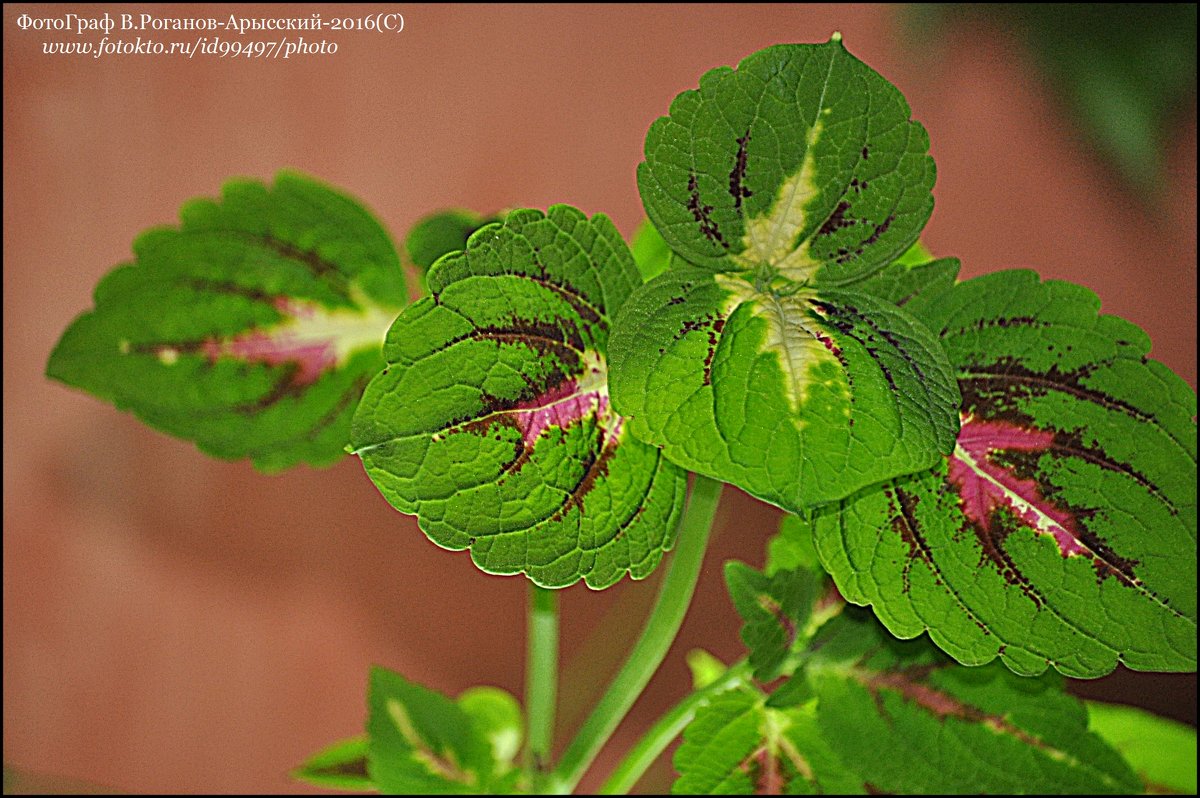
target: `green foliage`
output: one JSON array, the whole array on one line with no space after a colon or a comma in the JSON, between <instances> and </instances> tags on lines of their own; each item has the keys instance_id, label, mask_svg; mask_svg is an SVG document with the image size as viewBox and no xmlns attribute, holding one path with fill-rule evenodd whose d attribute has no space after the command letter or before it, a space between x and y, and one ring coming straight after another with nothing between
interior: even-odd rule
<instances>
[{"instance_id":1,"label":"green foliage","mask_svg":"<svg viewBox=\"0 0 1200 798\"><path fill-rule=\"evenodd\" d=\"M798 707L782 710L766 706L761 694L752 689L743 688L721 694L700 709L683 734L683 742L675 754L674 763L680 775L671 788L673 794L862 794L863 786L837 760L819 735L811 707Z\"/></svg>"},{"instance_id":2,"label":"green foliage","mask_svg":"<svg viewBox=\"0 0 1200 798\"><path fill-rule=\"evenodd\" d=\"M928 629L935 642L962 662L975 665L999 656L1018 673L1039 674L1049 663L1068 676L1103 676L1119 662L1140 670L1194 670L1196 662L1196 396L1181 379L1147 356L1149 341L1141 330L1120 318L1098 315L1099 299L1082 287L1055 281L1041 283L1033 272L1010 270L919 295L907 306L939 334L955 367L963 397L963 429L953 455L930 472L864 491L839 509L818 514L817 543L823 561L848 601L871 604L893 633L908 638Z\"/></svg>"},{"instance_id":3,"label":"green foliage","mask_svg":"<svg viewBox=\"0 0 1200 798\"><path fill-rule=\"evenodd\" d=\"M374 791L375 785L367 771L369 742L367 736L358 736L331 744L312 756L289 774L295 779L320 787L351 791Z\"/></svg>"},{"instance_id":4,"label":"green foliage","mask_svg":"<svg viewBox=\"0 0 1200 798\"><path fill-rule=\"evenodd\" d=\"M76 318L52 352L46 374L130 411L155 428L196 442L203 451L225 459L251 458L259 469L273 472L302 462L326 466L341 457L349 436L350 418L370 375L382 366L380 350L387 327L407 299L397 256L387 234L361 204L313 180L283 171L270 188L256 181L236 180L225 184L220 202L199 198L183 205L179 228L152 228L134 241L135 261L112 270L95 289L95 309Z\"/></svg>"},{"instance_id":5,"label":"green foliage","mask_svg":"<svg viewBox=\"0 0 1200 798\"><path fill-rule=\"evenodd\" d=\"M647 219L642 222L635 232L630 246L632 255L644 280L648 281L659 275L669 267L673 254L668 244L651 222Z\"/></svg>"},{"instance_id":6,"label":"green foliage","mask_svg":"<svg viewBox=\"0 0 1200 798\"><path fill-rule=\"evenodd\" d=\"M502 214L488 217L470 210L460 209L450 209L427 215L417 222L410 230L405 240L405 249L411 261L423 275L442 255L465 249L470 236L477 230L489 224L502 221Z\"/></svg>"},{"instance_id":7,"label":"green foliage","mask_svg":"<svg viewBox=\"0 0 1200 798\"><path fill-rule=\"evenodd\" d=\"M1129 186L1148 199L1162 196L1170 152L1168 134L1179 115L1195 104L1197 7L1195 3L1116 4L1048 3L1008 3L1000 4L912 4L912 27L929 40L918 43L923 49L957 38L946 22L963 22L969 15L986 16L1019 36L1067 111L1072 113L1080 130Z\"/></svg>"},{"instance_id":8,"label":"green foliage","mask_svg":"<svg viewBox=\"0 0 1200 798\"><path fill-rule=\"evenodd\" d=\"M716 69L702 77L700 89L681 94L649 131L638 181L648 215L677 256L692 265L674 267L635 292L618 319L611 346L613 402L637 437L662 448L667 458L684 467L728 482L791 511L834 500L882 479L927 468L953 447L958 396L942 349L922 326L894 304L844 286L877 273L914 243L932 208L933 167L927 137L895 87L853 57L836 40L824 45L781 45L753 54L735 70Z\"/></svg>"},{"instance_id":9,"label":"green foliage","mask_svg":"<svg viewBox=\"0 0 1200 798\"><path fill-rule=\"evenodd\" d=\"M465 252L443 258L428 276L432 295L408 307L390 330L384 352L389 365L368 385L354 420L351 446L384 496L397 510L417 514L422 528L436 544L455 550L470 548L476 565L489 573L524 573L541 586L560 587L584 578L592 588L608 587L628 571L635 579L649 575L671 544L685 492L684 473L628 433L625 421L609 409L606 349L611 318L640 280L628 249L606 217L589 218L565 205L548 211L511 211L503 225L488 226L473 235Z\"/></svg>"},{"instance_id":10,"label":"green foliage","mask_svg":"<svg viewBox=\"0 0 1200 798\"><path fill-rule=\"evenodd\" d=\"M1062 680L1051 673L1038 678L1019 677L998 664L970 669L956 665L926 640L898 641L866 614L849 610L822 630L806 672L816 697L818 728L832 751L875 791L913 793L1122 793L1138 790L1138 780L1113 749L1087 730L1087 714L1081 702L1062 691ZM863 751L888 752L884 755L862 756Z\"/></svg>"},{"instance_id":11,"label":"green foliage","mask_svg":"<svg viewBox=\"0 0 1200 798\"><path fill-rule=\"evenodd\" d=\"M815 277L825 284L837 284L871 273L900 255L915 241L931 212L934 169L924 128L909 119L909 106L896 88L846 51L838 37L824 45L776 45L745 58L735 70L723 66L702 76L699 89L682 93L672 103L669 115L652 123L645 142L646 161L638 168L638 184L649 218L674 251L692 264L722 271L753 272L764 266L798 283Z\"/></svg>"},{"instance_id":12,"label":"green foliage","mask_svg":"<svg viewBox=\"0 0 1200 798\"><path fill-rule=\"evenodd\" d=\"M367 769L373 784L382 792L390 794L505 794L515 792L520 772L511 761L521 741L523 723L514 699L495 688L473 688L454 701L439 693L417 685L388 670L376 667L370 672Z\"/></svg>"},{"instance_id":13,"label":"green foliage","mask_svg":"<svg viewBox=\"0 0 1200 798\"><path fill-rule=\"evenodd\" d=\"M315 754L292 775L317 786L424 795L572 788L664 654L692 594L722 480L787 510L761 570L729 561L724 572L749 656L729 667L702 651L688 656L695 692L660 720L613 778L628 786L682 729L674 793L1075 792L1194 791L1195 733L1129 709L1082 704L1064 692L1061 674L1095 677L1116 667L1183 671L1196 667L1196 394L1149 355L1149 340L1134 324L1100 314L1089 290L1014 270L958 283L959 261L933 258L917 239L931 211L934 168L927 136L894 86L846 52L838 35L824 45L777 45L707 74L650 127L637 179L648 216L629 250L608 218L560 205L487 217L455 209L423 218L404 243L431 294L408 307L399 261L387 235L362 206L311 179L283 172L272 186L233 180L218 200L186 203L179 228L154 228L134 242L136 261L110 272L53 352L46 372L225 458L249 457L265 471L356 454L381 494L443 548L466 551L485 573L522 574L544 588L648 577L674 543L690 468L697 476L677 558L634 652L557 767L550 761L555 679L557 604L543 591L529 632L534 661L528 773L516 765L527 727L514 697L494 687L471 688L454 700L379 667L371 670L366 733Z\"/></svg>"},{"instance_id":14,"label":"green foliage","mask_svg":"<svg viewBox=\"0 0 1200 798\"><path fill-rule=\"evenodd\" d=\"M1116 749L1134 769L1147 793L1166 793L1197 794L1197 747L1196 728L1156 716L1138 708L1088 701L1087 705L1089 720L1089 729Z\"/></svg>"},{"instance_id":15,"label":"green foliage","mask_svg":"<svg viewBox=\"0 0 1200 798\"><path fill-rule=\"evenodd\" d=\"M750 652L750 662L757 680L767 682L779 676L794 645L805 642L805 632L813 607L822 585L819 576L805 569L779 571L771 578L741 562L731 561L725 564L726 584L737 611L744 621L741 636Z\"/></svg>"}]
</instances>

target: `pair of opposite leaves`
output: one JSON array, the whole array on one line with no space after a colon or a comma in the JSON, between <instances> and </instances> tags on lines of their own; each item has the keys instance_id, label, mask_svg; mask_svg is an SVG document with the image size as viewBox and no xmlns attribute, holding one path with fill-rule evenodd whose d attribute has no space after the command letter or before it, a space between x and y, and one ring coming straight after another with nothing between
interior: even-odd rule
<instances>
[{"instance_id":1,"label":"pair of opposite leaves","mask_svg":"<svg viewBox=\"0 0 1200 798\"><path fill-rule=\"evenodd\" d=\"M384 348L389 367L368 388L355 420L351 444L386 497L444 547L470 550L484 571L526 573L538 583L557 587L584 578L593 588L649 573L669 545L683 496L683 468L720 479L795 513L818 505L815 530L823 560L849 600L872 604L895 633L908 638L926 630L961 661L981 664L999 655L1017 672L1038 673L1049 663L1072 675L1099 675L1122 661L1134 668L1185 670L1195 665L1195 396L1173 373L1145 358L1150 343L1137 327L1097 312L1094 294L1026 272L1008 272L956 285L957 263L889 264L917 238L931 211L934 170L925 133L896 89L833 43L768 48L731 69L711 71L650 128L638 180L647 213L677 257L669 270L642 285L632 259L609 221L563 207L515 213L436 265L429 277L432 295L401 314Z\"/></svg>"},{"instance_id":2,"label":"pair of opposite leaves","mask_svg":"<svg viewBox=\"0 0 1200 798\"><path fill-rule=\"evenodd\" d=\"M349 426L352 447L383 494L441 545L471 551L481 568L560 587L583 578L594 588L649 574L670 544L685 492L685 468L727 481L793 512L821 504L816 531L824 559L850 600L875 602L893 630L910 637L933 623L946 628L941 643L966 662L1002 655L1020 671L1038 671L1049 661L1071 672L1104 672L1122 654L1137 667L1194 667L1194 576L1178 553L1194 550L1194 397L1173 374L1143 358L1149 344L1135 327L1096 314L1097 300L1087 292L1015 272L954 286L954 264L887 265L917 238L931 211L934 170L925 134L895 87L833 43L769 47L733 69L712 70L651 127L638 177L647 213L677 256L671 269L645 285L612 223L565 207L511 213L503 225L486 227L428 274L431 296L406 308L389 330L379 374L378 335L403 303L394 281L396 257L379 225L351 201L298 176L281 175L272 192L249 182L228 185L223 204L196 202L184 207L182 229L150 231L135 244L140 264L116 270L96 290L96 311L77 320L54 353L48 370L222 456L251 456L264 468L332 459ZM136 296L190 309L163 319ZM936 466L935 473L880 488L871 485ZM1139 635L1122 629L1130 616L1151 630ZM962 385L964 431L956 447Z\"/></svg>"}]
</instances>

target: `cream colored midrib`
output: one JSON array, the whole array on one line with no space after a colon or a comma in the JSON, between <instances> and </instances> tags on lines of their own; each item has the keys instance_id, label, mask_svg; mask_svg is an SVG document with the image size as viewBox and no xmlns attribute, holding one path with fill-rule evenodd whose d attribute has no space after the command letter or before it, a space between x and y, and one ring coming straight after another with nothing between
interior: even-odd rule
<instances>
[{"instance_id":1,"label":"cream colored midrib","mask_svg":"<svg viewBox=\"0 0 1200 798\"><path fill-rule=\"evenodd\" d=\"M775 349L779 354L780 364L784 371L792 412L797 415L805 401L810 379L809 372L813 365L824 357L832 356L818 338L819 331L797 304L790 316L778 297L770 294L761 296L756 308L762 311L759 315L768 321L768 337L764 348Z\"/></svg>"},{"instance_id":2,"label":"cream colored midrib","mask_svg":"<svg viewBox=\"0 0 1200 798\"><path fill-rule=\"evenodd\" d=\"M815 183L815 146L823 131L824 100L836 57L830 61L817 106L817 112L812 125L805 136L805 150L799 169L780 184L774 204L761 216L746 219L743 238L744 250L736 259L751 269L764 264L800 283L809 277L818 265L808 257L807 246L795 246L795 240L807 223L805 208L819 191Z\"/></svg>"}]
</instances>

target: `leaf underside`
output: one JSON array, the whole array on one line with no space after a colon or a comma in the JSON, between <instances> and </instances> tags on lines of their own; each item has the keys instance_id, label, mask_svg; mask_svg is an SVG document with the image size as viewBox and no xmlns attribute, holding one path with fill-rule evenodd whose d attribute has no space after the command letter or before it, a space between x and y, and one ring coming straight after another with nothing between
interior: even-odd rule
<instances>
[{"instance_id":1,"label":"leaf underside","mask_svg":"<svg viewBox=\"0 0 1200 798\"><path fill-rule=\"evenodd\" d=\"M848 601L871 605L892 632L907 639L928 629L935 642L961 662L978 665L998 656L1017 673L1037 674L1050 665L1072 677L1096 677L1111 671L1119 661L1136 670L1188 671L1196 668L1196 394L1165 366L1146 357L1150 344L1142 330L1116 317L1098 315L1099 300L1083 287L1055 281L1040 282L1033 272L1010 270L920 294L906 306L938 333L955 368L962 395L962 429L953 454L930 471L863 491L839 507L818 513L816 542L822 559Z\"/></svg>"},{"instance_id":2,"label":"leaf underside","mask_svg":"<svg viewBox=\"0 0 1200 798\"><path fill-rule=\"evenodd\" d=\"M418 516L421 528L436 544L455 550L470 548L475 563L487 573L524 573L541 586L561 587L583 578L594 589L611 585L627 572L637 579L649 575L670 545L685 491L685 473L629 434L624 421L608 405L607 350L610 317L640 281L628 249L606 217L588 217L564 205L547 211L512 211L503 225L487 226L473 235L465 252L443 257L428 275L432 296L409 306L392 327L384 351L389 366L369 384L353 423L352 444L373 481L395 508Z\"/></svg>"},{"instance_id":3,"label":"leaf underside","mask_svg":"<svg viewBox=\"0 0 1200 798\"><path fill-rule=\"evenodd\" d=\"M648 133L638 184L650 220L682 261L635 292L619 316L611 347L613 400L637 437L661 448L667 458L684 467L733 484L790 512L840 499L869 484L929 467L954 444L959 397L944 354L930 333L868 281L915 242L932 208L933 163L927 154L928 138L896 88L833 42L823 45L779 45L751 55L736 69L716 69L701 78L699 89L681 94Z\"/></svg>"},{"instance_id":4,"label":"leaf underside","mask_svg":"<svg viewBox=\"0 0 1200 798\"><path fill-rule=\"evenodd\" d=\"M343 456L353 410L371 374L382 366L381 349L385 330L407 299L404 280L393 245L380 224L359 204L312 179L282 171L272 186L245 179L226 183L220 201L197 199L183 205L179 228L151 228L134 242L135 261L111 271L95 289L95 308L75 319L51 354L46 374L130 411L155 428L195 442L204 452L226 459L250 458L261 470L276 471L302 462L326 466Z\"/></svg>"}]
</instances>

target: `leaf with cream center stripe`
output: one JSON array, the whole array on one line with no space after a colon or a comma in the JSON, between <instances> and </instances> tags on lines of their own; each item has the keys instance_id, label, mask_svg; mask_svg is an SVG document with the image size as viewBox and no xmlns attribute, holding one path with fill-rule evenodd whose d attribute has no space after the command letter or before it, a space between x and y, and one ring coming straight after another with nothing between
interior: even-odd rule
<instances>
[{"instance_id":1,"label":"leaf with cream center stripe","mask_svg":"<svg viewBox=\"0 0 1200 798\"><path fill-rule=\"evenodd\" d=\"M775 45L745 58L736 69L718 68L702 76L699 88L677 96L668 116L657 120L646 135L645 162L638 169L639 188L650 219L676 253L694 264L723 271L768 271L799 283L813 278L829 285L847 282L884 267L916 240L931 212L934 170L925 130L910 118L910 108L896 87L848 53L837 36L826 45Z\"/></svg>"},{"instance_id":2,"label":"leaf with cream center stripe","mask_svg":"<svg viewBox=\"0 0 1200 798\"><path fill-rule=\"evenodd\" d=\"M931 471L867 490L818 516L816 540L821 557L848 601L871 605L893 633L908 638L928 629L935 642L965 664L980 664L997 656L1019 673L1040 673L1049 664L1071 677L1102 676L1120 663L1137 670L1189 671L1196 667L1196 394L1178 377L1148 356L1149 340L1139 328L1114 316L1098 315L1098 298L1080 286L1054 281L1041 282L1033 272L1009 270L919 294L905 306L940 334L953 364L962 395L962 426L954 451Z\"/></svg>"},{"instance_id":3,"label":"leaf with cream center stripe","mask_svg":"<svg viewBox=\"0 0 1200 798\"><path fill-rule=\"evenodd\" d=\"M742 278L692 267L669 270L636 292L621 313L611 344L611 385L614 404L637 437L660 447L669 459L689 469L733 483L749 493L791 511L842 498L863 487L894 476L927 468L952 448L957 426L958 392L938 341L904 310L867 294L846 290L759 289Z\"/></svg>"},{"instance_id":4,"label":"leaf with cream center stripe","mask_svg":"<svg viewBox=\"0 0 1200 798\"><path fill-rule=\"evenodd\" d=\"M648 575L671 545L685 490L685 474L653 448L633 438L610 405L607 372L609 323L641 278L628 249L607 217L587 218L571 207L554 205L546 214L532 210L510 211L504 223L483 227L470 238L466 251L442 258L427 275L432 296L412 304L391 327L384 351L389 365L368 386L353 423L352 446L380 491L400 511L417 515L422 529L435 543L455 551L470 548L475 564L488 573L525 573L538 584L559 588L583 578L593 588L607 587L628 572L636 579Z\"/></svg>"},{"instance_id":5,"label":"leaf with cream center stripe","mask_svg":"<svg viewBox=\"0 0 1200 798\"><path fill-rule=\"evenodd\" d=\"M682 93L648 134L638 184L650 219L677 256L676 265L636 292L617 322L611 351L613 400L636 436L659 447L672 462L722 480L793 512L844 497L869 484L929 467L951 449L957 428L958 394L939 343L906 312L870 294L909 282L907 275L869 280L914 244L932 209L933 162L928 155L928 138L896 88L848 53L837 36L825 45L777 45L749 56L736 69L716 69L702 76L699 89Z\"/></svg>"}]
</instances>

